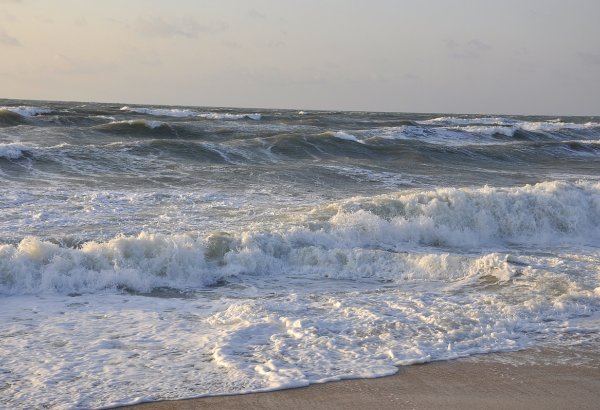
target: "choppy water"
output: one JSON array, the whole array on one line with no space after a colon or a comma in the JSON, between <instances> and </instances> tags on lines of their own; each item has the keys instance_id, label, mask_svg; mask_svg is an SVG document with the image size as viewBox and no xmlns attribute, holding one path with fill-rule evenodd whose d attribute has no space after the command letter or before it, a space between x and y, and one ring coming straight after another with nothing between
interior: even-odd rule
<instances>
[{"instance_id":1,"label":"choppy water","mask_svg":"<svg viewBox=\"0 0 600 410\"><path fill-rule=\"evenodd\" d=\"M330 380L391 374L400 365L544 345L600 345L600 118L446 115L163 107L0 100L0 406L11 408L89 408L140 401L276 389Z\"/></svg>"}]
</instances>

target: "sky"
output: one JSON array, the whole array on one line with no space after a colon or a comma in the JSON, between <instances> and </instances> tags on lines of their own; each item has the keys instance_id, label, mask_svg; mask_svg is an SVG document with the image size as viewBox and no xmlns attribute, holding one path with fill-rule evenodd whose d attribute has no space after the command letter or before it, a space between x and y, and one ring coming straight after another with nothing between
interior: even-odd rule
<instances>
[{"instance_id":1,"label":"sky","mask_svg":"<svg viewBox=\"0 0 600 410\"><path fill-rule=\"evenodd\" d=\"M596 0L360 0L0 0L0 98L203 106L455 113L600 115L600 1Z\"/></svg>"}]
</instances>

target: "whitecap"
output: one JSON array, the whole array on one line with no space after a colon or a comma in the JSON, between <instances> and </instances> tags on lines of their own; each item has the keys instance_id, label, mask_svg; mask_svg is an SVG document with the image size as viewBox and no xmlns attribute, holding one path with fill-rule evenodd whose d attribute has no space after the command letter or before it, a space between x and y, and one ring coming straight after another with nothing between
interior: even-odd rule
<instances>
[{"instance_id":1,"label":"whitecap","mask_svg":"<svg viewBox=\"0 0 600 410\"><path fill-rule=\"evenodd\" d=\"M198 113L194 111L186 109L169 109L155 108L133 107L125 106L120 109L122 111L126 111L157 116L183 117L192 117L198 115Z\"/></svg>"},{"instance_id":2,"label":"whitecap","mask_svg":"<svg viewBox=\"0 0 600 410\"><path fill-rule=\"evenodd\" d=\"M47 114L51 112L51 110L44 108L37 107L31 106L26 106L10 107L6 106L4 107L0 107L0 110L5 110L13 112L22 116L31 117L44 114Z\"/></svg>"},{"instance_id":3,"label":"whitecap","mask_svg":"<svg viewBox=\"0 0 600 410\"><path fill-rule=\"evenodd\" d=\"M10 143L6 144L0 144L0 158L11 159L17 159L23 156L24 152L28 151L31 147L18 143Z\"/></svg>"}]
</instances>

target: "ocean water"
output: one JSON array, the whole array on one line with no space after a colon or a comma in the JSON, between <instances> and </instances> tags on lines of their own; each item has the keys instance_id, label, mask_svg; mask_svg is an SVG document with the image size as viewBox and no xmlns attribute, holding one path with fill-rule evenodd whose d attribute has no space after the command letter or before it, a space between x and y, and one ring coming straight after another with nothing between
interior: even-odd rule
<instances>
[{"instance_id":1,"label":"ocean water","mask_svg":"<svg viewBox=\"0 0 600 410\"><path fill-rule=\"evenodd\" d=\"M15 409L44 408L97 408L144 401L270 390L341 379L390 375L402 365L543 346L600 346L600 118L461 115L202 108L0 100L0 407Z\"/></svg>"}]
</instances>

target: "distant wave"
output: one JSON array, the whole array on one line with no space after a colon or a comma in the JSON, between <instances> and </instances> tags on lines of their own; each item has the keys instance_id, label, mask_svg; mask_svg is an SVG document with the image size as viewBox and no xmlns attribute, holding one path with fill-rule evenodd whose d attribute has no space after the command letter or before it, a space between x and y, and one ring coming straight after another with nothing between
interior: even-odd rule
<instances>
[{"instance_id":1,"label":"distant wave","mask_svg":"<svg viewBox=\"0 0 600 410\"><path fill-rule=\"evenodd\" d=\"M19 115L27 117L31 117L39 115L46 114L50 113L52 111L49 109L31 106L24 106L8 107L4 107L0 107L0 111L5 110L10 111Z\"/></svg>"},{"instance_id":2,"label":"distant wave","mask_svg":"<svg viewBox=\"0 0 600 410\"><path fill-rule=\"evenodd\" d=\"M351 199L314 209L305 225L226 233L218 232L200 238L188 235L164 235L145 233L135 236L119 236L107 242L88 242L76 248L65 247L33 237L24 238L18 245L0 245L0 288L7 293L72 292L93 292L108 288L125 288L144 291L161 286L180 288L209 285L229 276L251 274L255 275L276 274L283 269L303 275L324 275L350 278L372 275L390 280L414 279L422 275L432 278L455 280L462 277L470 271L459 258L451 263L443 249L503 249L508 244L535 245L555 245L596 243L600 236L597 228L600 224L600 183L547 182L515 188L480 188L446 189ZM501 259L490 265L502 278L511 274Z\"/></svg>"},{"instance_id":3,"label":"distant wave","mask_svg":"<svg viewBox=\"0 0 600 410\"><path fill-rule=\"evenodd\" d=\"M109 123L96 126L92 128L102 131L111 132L131 133L147 131L169 130L171 129L170 125L164 122L156 121L149 121L140 119L138 120L134 120L112 121Z\"/></svg>"},{"instance_id":4,"label":"distant wave","mask_svg":"<svg viewBox=\"0 0 600 410\"><path fill-rule=\"evenodd\" d=\"M582 158L600 158L600 140L552 140L498 141L492 138L475 144L467 140L463 145L456 142L444 144L439 140L411 138L407 137L387 139L357 137L352 134L330 131L314 135L285 134L269 137L244 139L207 137L201 133L183 126L155 121L131 120L113 122L92 127L97 132L118 136L122 140L117 143L108 143L96 139L83 146L76 144L64 144L33 146L16 143L0 144L0 158L15 159L25 156L33 160L27 170L34 172L42 167L47 170L47 162L65 165L80 161L90 167L104 169L109 164L118 168L137 166L139 172L149 171L139 158L161 156L161 164L170 165L174 161L184 160L189 164L201 164L206 163L244 165L249 166L308 160L338 160L371 158L388 163L392 162L394 171L386 177L386 181L399 178L397 172L410 169L412 161L417 158L430 164L442 163L446 166L461 165L465 163L485 163L491 161L501 164L539 164L555 158L577 161ZM362 174L351 178L369 180L368 175ZM329 167L318 167L311 170L318 173L320 169L334 169ZM298 170L299 175L308 172ZM55 172L62 172L60 167Z\"/></svg>"},{"instance_id":5,"label":"distant wave","mask_svg":"<svg viewBox=\"0 0 600 410\"><path fill-rule=\"evenodd\" d=\"M0 108L0 126L14 126L27 123L26 119L30 117L34 117L38 115L46 114L52 111L47 109L37 107L23 106L17 106L13 107L5 106Z\"/></svg>"},{"instance_id":6,"label":"distant wave","mask_svg":"<svg viewBox=\"0 0 600 410\"><path fill-rule=\"evenodd\" d=\"M239 114L218 112L199 112L187 109L169 109L153 108L135 107L123 106L120 111L127 111L156 116L183 117L198 117L207 119L224 120L234 120L245 119L260 120L262 116L258 113L243 113Z\"/></svg>"},{"instance_id":7,"label":"distant wave","mask_svg":"<svg viewBox=\"0 0 600 410\"><path fill-rule=\"evenodd\" d=\"M600 128L600 123L590 122L580 124L574 123L550 122L535 122L508 120L492 118L472 119L455 119L443 117L438 120L418 121L416 125L404 125L393 127L385 127L364 132L353 132L361 140L375 137L387 139L417 139L428 143L450 145L491 144L496 144L500 142L499 138L510 143L512 138L528 140L555 139L563 136L555 134L570 132L572 136L579 135L583 138L597 138L597 135L585 134Z\"/></svg>"},{"instance_id":8,"label":"distant wave","mask_svg":"<svg viewBox=\"0 0 600 410\"><path fill-rule=\"evenodd\" d=\"M489 135L498 134L502 134L508 136L514 136L516 131L521 130L536 132L552 132L564 130L587 130L596 128L600 128L600 123L593 122L581 123L574 123L564 122L558 119L546 121L525 121L508 118L498 117L465 118L457 117L439 117L430 120L418 121L416 123L422 125L432 125L444 128L466 132L480 133Z\"/></svg>"},{"instance_id":9,"label":"distant wave","mask_svg":"<svg viewBox=\"0 0 600 410\"><path fill-rule=\"evenodd\" d=\"M200 113L196 116L207 119L226 120L232 120L249 119L259 121L262 117L262 115L258 113L251 113L235 114L229 113L207 112L203 112L205 113Z\"/></svg>"},{"instance_id":10,"label":"distant wave","mask_svg":"<svg viewBox=\"0 0 600 410\"><path fill-rule=\"evenodd\" d=\"M120 109L122 111L126 111L157 116L183 117L189 117L198 115L198 113L194 111L185 109L165 109L153 108L133 107L125 106Z\"/></svg>"},{"instance_id":11,"label":"distant wave","mask_svg":"<svg viewBox=\"0 0 600 410\"><path fill-rule=\"evenodd\" d=\"M2 108L0 111L0 126L13 126L18 125L24 123L25 118L22 116L12 111Z\"/></svg>"}]
</instances>

